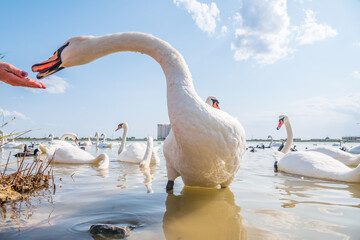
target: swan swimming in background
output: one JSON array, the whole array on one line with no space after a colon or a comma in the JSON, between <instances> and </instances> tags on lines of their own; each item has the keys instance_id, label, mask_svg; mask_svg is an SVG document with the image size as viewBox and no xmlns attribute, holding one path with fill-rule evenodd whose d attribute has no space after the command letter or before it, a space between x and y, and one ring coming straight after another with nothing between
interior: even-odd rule
<instances>
[{"instance_id":1,"label":"swan swimming in background","mask_svg":"<svg viewBox=\"0 0 360 240\"><path fill-rule=\"evenodd\" d=\"M106 136L103 132L100 137L104 138L103 139L100 143L99 140L99 134L97 131L94 136L95 138L96 136L96 144L97 148L112 148L112 143L105 142L106 138Z\"/></svg>"},{"instance_id":2,"label":"swan swimming in background","mask_svg":"<svg viewBox=\"0 0 360 240\"><path fill-rule=\"evenodd\" d=\"M307 151L313 151L320 152L329 156L349 166L356 166L360 164L360 157L359 155L355 155L330 146L320 146L315 148L306 150Z\"/></svg>"},{"instance_id":3,"label":"swan swimming in background","mask_svg":"<svg viewBox=\"0 0 360 240\"><path fill-rule=\"evenodd\" d=\"M47 154L49 160L53 160L55 163L74 164L90 164L97 165L101 169L107 169L109 166L109 159L107 154L101 154L96 157L93 156L89 153L77 147L72 145L68 146L59 146L54 149L52 147L40 144L39 147L41 150Z\"/></svg>"},{"instance_id":4,"label":"swan swimming in background","mask_svg":"<svg viewBox=\"0 0 360 240\"><path fill-rule=\"evenodd\" d=\"M160 160L156 152L157 151L153 149L153 138L148 136L147 145L145 145L142 143L137 142L130 145L125 148L126 144L126 140L128 129L128 124L125 122L119 124L117 129L114 131L118 131L119 129L123 129L123 132L122 141L118 151L118 159L119 161L135 163L140 163L140 166L147 167L148 167L150 163L154 163L157 164L161 161ZM149 150L150 152L150 159L146 160L147 155L146 155Z\"/></svg>"},{"instance_id":5,"label":"swan swimming in background","mask_svg":"<svg viewBox=\"0 0 360 240\"><path fill-rule=\"evenodd\" d=\"M90 134L88 140L89 141L85 141L80 144L82 146L91 146L92 145L92 141L91 140L92 136Z\"/></svg>"},{"instance_id":6,"label":"swan swimming in background","mask_svg":"<svg viewBox=\"0 0 360 240\"><path fill-rule=\"evenodd\" d=\"M25 144L23 143L19 143L14 141L14 138L11 142L7 142L7 134L5 133L1 130L0 131L1 136L0 140L1 140L0 148L13 148L20 149L24 148Z\"/></svg>"},{"instance_id":7,"label":"swan swimming in background","mask_svg":"<svg viewBox=\"0 0 360 240\"><path fill-rule=\"evenodd\" d=\"M45 147L46 145L40 144L39 147L41 153L44 153L52 155L57 148L62 147L73 146L77 146L78 138L76 134L74 133L64 133L60 139L61 140L53 140L54 136L55 135L51 134L49 136L51 139L49 146L47 146L49 148L45 149ZM66 138L70 138L70 139L74 140L74 144L66 141L65 142Z\"/></svg>"},{"instance_id":8,"label":"swan swimming in background","mask_svg":"<svg viewBox=\"0 0 360 240\"><path fill-rule=\"evenodd\" d=\"M331 157L320 152L310 151L289 152L293 139L292 129L287 115L279 115L279 123L277 129L279 130L283 124L285 124L288 140L281 152L274 152L274 156L277 160L274 165L276 171L278 170L290 173L309 177L342 181L351 182L360 182L360 165L354 169L350 168L341 162Z\"/></svg>"},{"instance_id":9,"label":"swan swimming in background","mask_svg":"<svg viewBox=\"0 0 360 240\"><path fill-rule=\"evenodd\" d=\"M16 141L13 138L12 140L4 143L5 144L0 147L3 148L8 148L19 149L23 149L25 145L25 143L14 142Z\"/></svg>"},{"instance_id":10,"label":"swan swimming in background","mask_svg":"<svg viewBox=\"0 0 360 240\"><path fill-rule=\"evenodd\" d=\"M126 51L138 52L149 55L160 64L166 77L168 114L172 128L172 134L167 137L164 143L164 154L166 159L167 175L168 179L167 190L173 189L174 180L181 175L185 186L215 187L219 185L223 187L229 186L238 170L246 148L246 143L244 129L237 119L224 112L209 106L199 97L194 88L190 72L183 56L168 43L148 34L134 32L113 34L98 37L90 36L83 36L71 38L60 47L51 58L41 63L32 66L33 72L39 72L36 77L40 79L46 77L64 68L73 66L86 64L112 53Z\"/></svg>"},{"instance_id":11,"label":"swan swimming in background","mask_svg":"<svg viewBox=\"0 0 360 240\"><path fill-rule=\"evenodd\" d=\"M353 154L360 154L360 146L357 146L352 148L348 148L344 146L345 151Z\"/></svg>"}]
</instances>

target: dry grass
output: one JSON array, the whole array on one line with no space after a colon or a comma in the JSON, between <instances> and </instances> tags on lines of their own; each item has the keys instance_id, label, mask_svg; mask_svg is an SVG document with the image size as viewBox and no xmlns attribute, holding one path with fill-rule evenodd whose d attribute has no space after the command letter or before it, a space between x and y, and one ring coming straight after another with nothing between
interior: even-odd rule
<instances>
[{"instance_id":1,"label":"dry grass","mask_svg":"<svg viewBox=\"0 0 360 240\"><path fill-rule=\"evenodd\" d=\"M17 162L17 170L10 174L7 173L9 165L10 154L2 172L0 170L0 195L4 195L0 199L0 203L8 202L14 200L20 199L16 193L22 194L44 189L48 189L49 187L53 187L55 192L55 187L53 172L53 164L50 164L54 161L41 161L39 157L35 158L32 163L25 163L25 156ZM17 196L16 199L12 199L11 191L17 192L12 195ZM50 180L52 182L50 185Z\"/></svg>"}]
</instances>

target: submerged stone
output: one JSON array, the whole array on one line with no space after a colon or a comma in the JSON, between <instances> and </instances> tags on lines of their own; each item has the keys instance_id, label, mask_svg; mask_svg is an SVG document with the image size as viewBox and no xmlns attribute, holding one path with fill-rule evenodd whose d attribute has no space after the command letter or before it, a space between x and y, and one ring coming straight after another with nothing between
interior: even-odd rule
<instances>
[{"instance_id":1,"label":"submerged stone","mask_svg":"<svg viewBox=\"0 0 360 240\"><path fill-rule=\"evenodd\" d=\"M131 231L129 227L127 226L119 226L111 225L95 224L97 225L92 225L89 230L89 231L94 239L121 239L129 236Z\"/></svg>"}]
</instances>

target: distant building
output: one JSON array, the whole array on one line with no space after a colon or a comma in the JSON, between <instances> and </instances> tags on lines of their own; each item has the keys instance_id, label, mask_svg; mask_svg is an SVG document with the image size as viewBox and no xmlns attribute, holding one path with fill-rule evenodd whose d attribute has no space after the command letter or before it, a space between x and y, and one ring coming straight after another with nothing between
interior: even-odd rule
<instances>
[{"instance_id":1,"label":"distant building","mask_svg":"<svg viewBox=\"0 0 360 240\"><path fill-rule=\"evenodd\" d=\"M342 140L360 140L360 137L354 136L350 136L346 137L342 137Z\"/></svg>"},{"instance_id":2,"label":"distant building","mask_svg":"<svg viewBox=\"0 0 360 240\"><path fill-rule=\"evenodd\" d=\"M157 139L165 139L168 135L171 129L171 125L169 124L158 124L157 137Z\"/></svg>"}]
</instances>

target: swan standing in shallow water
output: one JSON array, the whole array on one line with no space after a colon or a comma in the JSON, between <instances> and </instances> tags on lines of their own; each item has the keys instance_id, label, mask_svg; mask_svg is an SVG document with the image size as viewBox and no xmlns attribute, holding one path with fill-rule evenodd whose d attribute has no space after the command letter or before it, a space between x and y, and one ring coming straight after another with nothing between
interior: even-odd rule
<instances>
[{"instance_id":1,"label":"swan standing in shallow water","mask_svg":"<svg viewBox=\"0 0 360 240\"><path fill-rule=\"evenodd\" d=\"M145 146L143 143L139 143L137 142L132 144L127 147L126 146L126 141L128 129L128 124L125 122L119 124L117 129L114 131L117 131L121 129L123 129L123 133L122 140L121 144L118 150L118 160L120 161L134 163L140 163L140 165L141 166L149 166L150 163L159 164L160 160L156 152L153 147L153 139L152 137L148 137L147 143ZM145 159L146 153L149 149L151 155L150 156L149 164L143 164L148 160L144 161ZM143 161L144 163L142 164L141 164Z\"/></svg>"},{"instance_id":2,"label":"swan standing in shallow water","mask_svg":"<svg viewBox=\"0 0 360 240\"><path fill-rule=\"evenodd\" d=\"M278 170L290 173L309 177L327 179L350 182L360 182L360 165L354 169L350 168L339 161L331 157L320 152L310 151L304 151L292 152L288 153L290 149L293 140L293 136L292 131L289 120L287 115L279 115L279 123L277 129L279 130L283 124L285 124L287 135L288 140L285 145L281 152L274 152L276 159L280 159L275 162L275 170Z\"/></svg>"},{"instance_id":3,"label":"swan standing in shallow water","mask_svg":"<svg viewBox=\"0 0 360 240\"><path fill-rule=\"evenodd\" d=\"M89 63L97 59L116 52L129 51L144 53L155 59L161 66L166 77L167 89L167 102L169 118L172 128L172 134L167 137L164 143L164 153L166 160L168 182L166 190L171 190L177 177L181 176L185 185L191 186L212 187L218 186L227 187L232 181L240 166L246 147L245 134L243 128L237 119L224 112L209 106L198 96L194 88L190 72L181 54L166 42L147 34L139 33L119 33L99 37L89 36L81 36L70 39L61 46L49 60L32 66L33 72L39 72L36 77L40 79L46 77L64 68Z\"/></svg>"}]
</instances>

